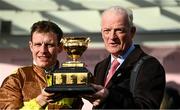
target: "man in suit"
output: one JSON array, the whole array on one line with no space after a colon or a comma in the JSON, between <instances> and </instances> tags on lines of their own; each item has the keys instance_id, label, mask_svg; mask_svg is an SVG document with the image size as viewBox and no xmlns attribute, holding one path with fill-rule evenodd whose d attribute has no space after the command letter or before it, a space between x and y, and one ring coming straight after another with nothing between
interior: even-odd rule
<instances>
[{"instance_id":1,"label":"man in suit","mask_svg":"<svg viewBox=\"0 0 180 110\"><path fill-rule=\"evenodd\" d=\"M102 61L98 63L95 67L94 73L95 79L95 84L91 85L98 91L91 96L91 101L94 107L94 108L113 109L139 108L146 109L150 108L151 109L155 109L159 108L162 100L165 86L165 72L162 66L157 59L153 57L146 60L145 61L138 72L134 93L130 92L130 78L131 72L136 63L144 56L149 56L139 47L141 46L133 44L133 38L136 32L136 28L133 24L133 15L131 10L117 6L113 6L102 13L101 31L106 50L111 54ZM112 73L111 67L113 60L116 60L118 66L114 67L115 74ZM113 76L110 79L109 76Z\"/></svg>"}]
</instances>

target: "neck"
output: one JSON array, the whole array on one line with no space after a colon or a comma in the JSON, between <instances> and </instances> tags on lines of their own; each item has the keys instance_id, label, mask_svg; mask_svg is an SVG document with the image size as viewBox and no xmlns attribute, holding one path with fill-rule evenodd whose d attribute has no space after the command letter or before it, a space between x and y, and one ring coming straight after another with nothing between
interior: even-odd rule
<instances>
[{"instance_id":1,"label":"neck","mask_svg":"<svg viewBox=\"0 0 180 110\"><path fill-rule=\"evenodd\" d=\"M58 67L58 62L55 63L55 64L49 67L45 68L43 69L45 69L45 73L53 73Z\"/></svg>"},{"instance_id":2,"label":"neck","mask_svg":"<svg viewBox=\"0 0 180 110\"><path fill-rule=\"evenodd\" d=\"M40 67L43 69L44 69L45 73L51 73L55 71L59 66L58 60L57 62L49 67L43 67L45 68ZM35 61L33 61L33 64L39 67Z\"/></svg>"}]
</instances>

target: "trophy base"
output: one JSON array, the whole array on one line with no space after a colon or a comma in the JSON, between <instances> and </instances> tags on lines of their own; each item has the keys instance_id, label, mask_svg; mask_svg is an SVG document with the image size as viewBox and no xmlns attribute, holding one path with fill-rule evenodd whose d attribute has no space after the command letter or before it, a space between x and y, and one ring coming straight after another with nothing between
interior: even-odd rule
<instances>
[{"instance_id":1,"label":"trophy base","mask_svg":"<svg viewBox=\"0 0 180 110\"><path fill-rule=\"evenodd\" d=\"M73 96L73 97L75 96L88 94L92 94L96 92L94 88L89 85L88 86L86 85L77 85L79 86L75 85L63 85L65 86L61 85L54 85L52 86L46 87L45 90L46 92L53 93L61 93L62 95Z\"/></svg>"},{"instance_id":2,"label":"trophy base","mask_svg":"<svg viewBox=\"0 0 180 110\"><path fill-rule=\"evenodd\" d=\"M91 73L86 69L88 68L82 67L61 67L52 74L50 80L51 80L47 87L45 89L46 92L55 93L59 93L68 97L83 95L87 94L91 94L95 93L95 89L89 84L93 82L93 77Z\"/></svg>"}]
</instances>

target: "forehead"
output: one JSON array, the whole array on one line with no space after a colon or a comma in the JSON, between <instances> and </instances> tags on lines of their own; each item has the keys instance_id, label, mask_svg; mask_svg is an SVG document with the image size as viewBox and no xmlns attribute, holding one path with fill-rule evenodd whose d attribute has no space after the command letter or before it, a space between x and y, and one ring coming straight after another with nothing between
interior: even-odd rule
<instances>
[{"instance_id":1,"label":"forehead","mask_svg":"<svg viewBox=\"0 0 180 110\"><path fill-rule=\"evenodd\" d=\"M47 41L56 41L57 39L56 35L54 33L50 32L46 33L38 32L34 32L32 36L32 40L33 42L44 41L42 40Z\"/></svg>"},{"instance_id":2,"label":"forehead","mask_svg":"<svg viewBox=\"0 0 180 110\"><path fill-rule=\"evenodd\" d=\"M105 12L102 16L102 20L101 23L102 27L107 26L120 25L124 26L128 24L128 17L126 13L122 11L118 12L113 12L115 11L111 12L113 11L107 11L109 12Z\"/></svg>"}]
</instances>

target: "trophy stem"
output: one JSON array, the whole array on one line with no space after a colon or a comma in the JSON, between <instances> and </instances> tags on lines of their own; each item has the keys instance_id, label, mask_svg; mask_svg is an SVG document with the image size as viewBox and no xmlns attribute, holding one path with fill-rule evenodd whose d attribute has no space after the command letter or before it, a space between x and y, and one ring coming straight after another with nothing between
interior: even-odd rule
<instances>
[{"instance_id":1,"label":"trophy stem","mask_svg":"<svg viewBox=\"0 0 180 110\"><path fill-rule=\"evenodd\" d=\"M72 61L68 61L63 63L62 66L63 67L84 67L85 64L83 62L76 60L74 61L73 59Z\"/></svg>"},{"instance_id":2,"label":"trophy stem","mask_svg":"<svg viewBox=\"0 0 180 110\"><path fill-rule=\"evenodd\" d=\"M72 59L74 62L78 60L74 58Z\"/></svg>"}]
</instances>

